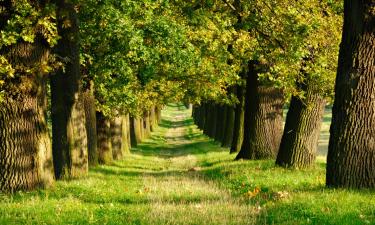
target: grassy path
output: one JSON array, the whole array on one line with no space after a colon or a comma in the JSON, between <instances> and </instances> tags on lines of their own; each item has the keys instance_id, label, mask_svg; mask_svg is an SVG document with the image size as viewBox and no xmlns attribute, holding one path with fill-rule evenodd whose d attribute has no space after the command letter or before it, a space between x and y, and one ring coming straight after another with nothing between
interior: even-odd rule
<instances>
[{"instance_id":1,"label":"grassy path","mask_svg":"<svg viewBox=\"0 0 375 225\"><path fill-rule=\"evenodd\" d=\"M197 131L192 129L191 124L187 111L176 111L170 110L168 115L164 115L164 120L159 130L155 133L153 138L141 145L139 151L143 155L150 155L149 166L154 167L153 170L142 175L145 195L150 204L150 211L147 216L152 223L169 224L254 224L252 208L245 203L233 198L227 190L220 188L212 180L204 179L200 174L202 160L203 158L195 153L210 144L215 148L218 148ZM156 153L153 147L157 147L158 151ZM160 168L155 168L156 164Z\"/></svg>"},{"instance_id":2,"label":"grassy path","mask_svg":"<svg viewBox=\"0 0 375 225\"><path fill-rule=\"evenodd\" d=\"M275 167L273 161L233 161L234 155L228 154L228 150L220 147L213 141L204 136L196 127L190 117L190 111L177 105L169 105L163 112L163 120L157 130L125 159L111 164L91 169L87 177L75 180L57 182L54 188L29 192L20 192L13 195L0 195L0 224L172 224L322 224L375 224L375 192L369 190L359 191L351 190L329 189L325 188L325 162L319 159L315 167L307 170L291 170Z\"/></svg>"}]
</instances>

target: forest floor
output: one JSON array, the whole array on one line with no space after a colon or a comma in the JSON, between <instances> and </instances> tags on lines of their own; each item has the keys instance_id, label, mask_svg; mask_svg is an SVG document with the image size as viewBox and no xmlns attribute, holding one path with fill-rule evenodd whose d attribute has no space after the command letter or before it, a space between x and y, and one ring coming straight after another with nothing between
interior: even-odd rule
<instances>
[{"instance_id":1,"label":"forest floor","mask_svg":"<svg viewBox=\"0 0 375 225\"><path fill-rule=\"evenodd\" d=\"M228 149L219 147L217 143L203 135L193 123L188 109L176 104L170 104L163 112L163 121L151 136L136 148L123 161L117 161L112 164L91 169L87 177L75 180L57 182L51 189L28 192L19 192L13 195L0 195L0 224L172 224L335 224L375 224L375 192L367 190L360 191L352 190L330 189L325 188L325 163L323 157L319 157L315 166L307 170L292 170L275 167L273 161L233 161L235 155L228 154Z\"/></svg>"}]
</instances>

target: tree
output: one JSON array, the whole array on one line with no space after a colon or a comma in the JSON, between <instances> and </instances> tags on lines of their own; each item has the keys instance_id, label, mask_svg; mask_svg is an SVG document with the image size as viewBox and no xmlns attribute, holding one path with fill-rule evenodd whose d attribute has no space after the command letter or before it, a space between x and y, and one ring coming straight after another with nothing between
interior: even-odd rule
<instances>
[{"instance_id":1,"label":"tree","mask_svg":"<svg viewBox=\"0 0 375 225\"><path fill-rule=\"evenodd\" d=\"M292 96L286 120L284 131L277 159L275 164L286 167L305 168L314 165L317 150L321 124L322 119L326 102L329 101L333 91L333 80L338 65L326 62L337 60L338 52L338 47L340 39L341 25L341 4L333 2L329 4L324 3L320 1L311 1L299 12L311 16L306 16L298 22L299 26L304 25L306 28L306 33L301 35L300 49L306 49L305 57L302 60L300 72L295 77L295 85L290 85ZM325 36L324 41L315 37Z\"/></svg>"},{"instance_id":2,"label":"tree","mask_svg":"<svg viewBox=\"0 0 375 225\"><path fill-rule=\"evenodd\" d=\"M250 62L246 83L245 111L244 128L244 137L241 149L235 159L267 159L276 157L281 139L282 132L284 96L282 90L272 87L261 85L258 76L261 66L258 62Z\"/></svg>"},{"instance_id":3,"label":"tree","mask_svg":"<svg viewBox=\"0 0 375 225\"><path fill-rule=\"evenodd\" d=\"M9 1L0 1L0 28L2 36L0 40L0 146L0 191L9 192L20 190L28 190L53 184L53 170L51 144L46 120L47 108L47 76L54 66L54 58L49 49L56 44L57 34L56 27L53 21L53 9L48 1Z\"/></svg>"},{"instance_id":4,"label":"tree","mask_svg":"<svg viewBox=\"0 0 375 225\"><path fill-rule=\"evenodd\" d=\"M85 121L85 113L83 105L82 92L82 78L80 69L79 46L79 27L77 14L74 4L64 0L56 0L57 12L57 21L58 31L61 38L55 48L55 53L64 60L64 67L57 70L51 77L51 100L52 132L52 147L56 179L72 178L81 176L87 174L88 168L87 135Z\"/></svg>"},{"instance_id":5,"label":"tree","mask_svg":"<svg viewBox=\"0 0 375 225\"><path fill-rule=\"evenodd\" d=\"M360 1L344 0L344 24L342 40L340 48L338 68L335 89L335 99L333 107L333 113L327 161L327 166L326 185L332 187L367 188L375 188L375 146L374 142L375 124L374 103L375 87L375 21L374 0L368 0Z\"/></svg>"}]
</instances>

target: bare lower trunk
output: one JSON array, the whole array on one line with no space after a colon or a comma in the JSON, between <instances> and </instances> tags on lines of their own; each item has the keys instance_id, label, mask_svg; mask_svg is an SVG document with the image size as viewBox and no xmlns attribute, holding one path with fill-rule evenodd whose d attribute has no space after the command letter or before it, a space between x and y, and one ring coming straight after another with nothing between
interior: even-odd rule
<instances>
[{"instance_id":1,"label":"bare lower trunk","mask_svg":"<svg viewBox=\"0 0 375 225\"><path fill-rule=\"evenodd\" d=\"M0 191L11 192L18 190L29 190L38 187L48 186L52 184L54 179L53 172L52 154L50 138L48 132L45 116L45 106L41 105L36 97L23 95L22 98L15 99L7 98L4 102L0 103L0 160Z\"/></svg>"},{"instance_id":2,"label":"bare lower trunk","mask_svg":"<svg viewBox=\"0 0 375 225\"><path fill-rule=\"evenodd\" d=\"M95 99L94 95L92 91L93 90L87 90L84 94L83 100L84 104L86 128L87 136L88 156L89 166L97 166L98 164L97 138L96 114Z\"/></svg>"},{"instance_id":3,"label":"bare lower trunk","mask_svg":"<svg viewBox=\"0 0 375 225\"><path fill-rule=\"evenodd\" d=\"M244 130L244 126L245 110L244 111L245 103L245 90L243 87L239 86L236 89L236 94L239 101L239 102L235 107L234 125L233 132L233 139L231 145L230 153L235 153L240 151L242 145L243 139Z\"/></svg>"},{"instance_id":4,"label":"bare lower trunk","mask_svg":"<svg viewBox=\"0 0 375 225\"><path fill-rule=\"evenodd\" d=\"M365 188L375 188L375 99L375 19L374 0L368 0L359 1L349 0L345 0L344 7L344 24L343 37L340 50L339 61L335 90L335 101L333 107L333 113L329 146L327 161L327 173L326 180L327 186L338 187Z\"/></svg>"},{"instance_id":5,"label":"bare lower trunk","mask_svg":"<svg viewBox=\"0 0 375 225\"><path fill-rule=\"evenodd\" d=\"M291 102L287 116L284 131L277 158L276 163L278 165L286 167L303 168L307 168L313 165L314 161L315 161L319 137L323 114L324 114L325 100L320 94L310 89L306 90L306 97L302 100L299 98L293 96Z\"/></svg>"},{"instance_id":6,"label":"bare lower trunk","mask_svg":"<svg viewBox=\"0 0 375 225\"><path fill-rule=\"evenodd\" d=\"M276 157L279 147L283 130L283 111L284 97L282 91L273 87L261 86L258 80L256 69L251 64L247 81L245 110L244 137L243 143L240 151L236 158L237 159L271 159Z\"/></svg>"},{"instance_id":7,"label":"bare lower trunk","mask_svg":"<svg viewBox=\"0 0 375 225\"><path fill-rule=\"evenodd\" d=\"M55 170L55 175L57 179L79 177L88 173L88 163L87 140L85 121L85 115L80 87L81 80L79 54L79 28L77 15L73 4L67 3L63 0L59 0L57 3L58 30L61 37L56 47L55 52L61 57L70 59L65 64L64 68L57 71L51 78L51 89L52 121L53 154ZM64 23L68 18L70 22L70 26L64 26Z\"/></svg>"},{"instance_id":8,"label":"bare lower trunk","mask_svg":"<svg viewBox=\"0 0 375 225\"><path fill-rule=\"evenodd\" d=\"M98 141L97 145L98 151L98 160L100 164L108 164L112 162L113 158L112 150L111 133L110 124L110 120L100 112L97 112L96 116L97 120L97 133Z\"/></svg>"},{"instance_id":9,"label":"bare lower trunk","mask_svg":"<svg viewBox=\"0 0 375 225\"><path fill-rule=\"evenodd\" d=\"M234 128L234 122L235 112L233 107L231 106L226 106L227 108L227 116L226 123L224 129L223 139L222 144L223 147L231 147L232 142L233 138Z\"/></svg>"}]
</instances>

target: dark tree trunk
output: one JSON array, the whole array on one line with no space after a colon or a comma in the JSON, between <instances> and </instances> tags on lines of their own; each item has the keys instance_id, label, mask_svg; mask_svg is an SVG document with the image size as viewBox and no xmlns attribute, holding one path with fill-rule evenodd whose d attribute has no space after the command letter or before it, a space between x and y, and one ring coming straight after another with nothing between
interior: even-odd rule
<instances>
[{"instance_id":1,"label":"dark tree trunk","mask_svg":"<svg viewBox=\"0 0 375 225\"><path fill-rule=\"evenodd\" d=\"M46 90L47 75L42 71L36 71L31 74L25 74L19 71L18 67L38 69L41 62L45 63L48 59L50 51L42 34L37 33L33 43L28 43L20 41L14 45L1 47L0 52L16 70L15 78L8 79L2 89L4 93L0 102L0 192L12 192L20 190L31 190L38 187L46 187L52 185L54 180L51 143L46 120L47 109ZM14 1L5 1L2 5L0 12L0 31L7 24L8 16L12 16Z\"/></svg>"},{"instance_id":2,"label":"dark tree trunk","mask_svg":"<svg viewBox=\"0 0 375 225\"><path fill-rule=\"evenodd\" d=\"M237 159L264 159L275 158L280 145L283 129L283 111L284 97L281 90L274 88L260 85L257 74L258 74L254 64L249 65L249 71L246 88L245 111L244 138L241 149L236 158Z\"/></svg>"},{"instance_id":3,"label":"dark tree trunk","mask_svg":"<svg viewBox=\"0 0 375 225\"><path fill-rule=\"evenodd\" d=\"M223 139L227 117L227 111L226 106L222 105L216 105L217 113L216 127L215 136L214 135L215 140L221 143L223 143Z\"/></svg>"},{"instance_id":4,"label":"dark tree trunk","mask_svg":"<svg viewBox=\"0 0 375 225\"><path fill-rule=\"evenodd\" d=\"M98 141L97 145L98 151L98 160L100 164L108 164L112 162L113 158L112 148L111 135L110 120L108 117L104 116L102 112L97 112L96 116L97 120L97 135Z\"/></svg>"},{"instance_id":5,"label":"dark tree trunk","mask_svg":"<svg viewBox=\"0 0 375 225\"><path fill-rule=\"evenodd\" d=\"M333 107L333 113L329 146L327 161L327 175L326 180L327 186L336 187L365 188L375 188L375 99L375 22L374 0L368 0L358 1L350 0L344 0L344 22L343 37L340 50L339 61L335 90L335 101Z\"/></svg>"},{"instance_id":6,"label":"dark tree trunk","mask_svg":"<svg viewBox=\"0 0 375 225\"><path fill-rule=\"evenodd\" d=\"M236 153L240 151L242 145L244 132L244 127L245 109L244 111L245 103L245 88L238 86L236 89L236 94L239 101L239 102L235 107L234 125L233 132L233 139L231 145L230 153Z\"/></svg>"},{"instance_id":7,"label":"dark tree trunk","mask_svg":"<svg viewBox=\"0 0 375 225\"><path fill-rule=\"evenodd\" d=\"M137 125L136 118L130 117L130 133L131 147L132 147L136 148L139 143L137 137Z\"/></svg>"},{"instance_id":8,"label":"dark tree trunk","mask_svg":"<svg viewBox=\"0 0 375 225\"><path fill-rule=\"evenodd\" d=\"M81 80L79 54L79 27L76 12L73 5L62 0L57 0L57 4L58 32L61 37L55 50L56 54L66 59L64 69L59 69L51 78L51 94L52 116L52 141L53 156L55 171L55 175L57 179L79 177L88 173L88 163L87 140L85 122L85 114L83 107L82 94L80 94L80 84ZM65 26L68 19L70 26Z\"/></svg>"},{"instance_id":9,"label":"dark tree trunk","mask_svg":"<svg viewBox=\"0 0 375 225\"><path fill-rule=\"evenodd\" d=\"M232 141L233 140L234 126L235 112L233 107L231 106L226 106L227 110L227 117L223 136L222 147L231 147Z\"/></svg>"},{"instance_id":10,"label":"dark tree trunk","mask_svg":"<svg viewBox=\"0 0 375 225\"><path fill-rule=\"evenodd\" d=\"M98 165L98 161L97 140L97 136L96 115L95 98L94 96L93 89L88 89L84 94L83 100L84 104L85 116L86 128L87 136L88 156L89 166L93 167Z\"/></svg>"},{"instance_id":11,"label":"dark tree trunk","mask_svg":"<svg viewBox=\"0 0 375 225\"><path fill-rule=\"evenodd\" d=\"M209 107L208 124L208 136L212 138L216 137L215 136L216 131L217 127L217 118L218 114L217 105L213 103L211 103Z\"/></svg>"},{"instance_id":12,"label":"dark tree trunk","mask_svg":"<svg viewBox=\"0 0 375 225\"><path fill-rule=\"evenodd\" d=\"M303 85L300 89L305 92L305 98L302 100L301 98L293 96L290 105L287 116L281 143L276 162L277 165L296 168L307 168L314 164L316 156L321 125L326 101L306 80L307 84Z\"/></svg>"}]
</instances>

